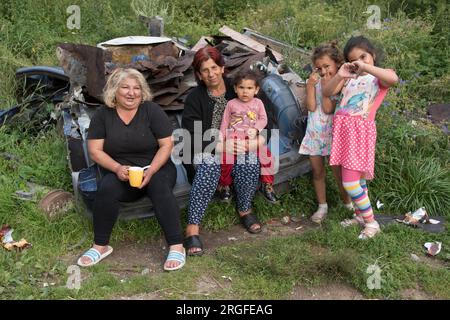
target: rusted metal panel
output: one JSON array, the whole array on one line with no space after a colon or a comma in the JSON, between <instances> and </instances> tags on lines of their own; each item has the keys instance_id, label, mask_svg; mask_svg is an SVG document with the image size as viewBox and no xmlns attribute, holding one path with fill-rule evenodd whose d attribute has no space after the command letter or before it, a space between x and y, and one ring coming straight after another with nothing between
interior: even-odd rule
<instances>
[{"instance_id":1,"label":"rusted metal panel","mask_svg":"<svg viewBox=\"0 0 450 320\"><path fill-rule=\"evenodd\" d=\"M245 45L254 50L258 52L265 52L266 50L266 46L253 39L234 30L226 26L221 27L219 31L230 37L234 40ZM279 62L283 61L283 56L278 52L272 50L277 62Z\"/></svg>"}]
</instances>

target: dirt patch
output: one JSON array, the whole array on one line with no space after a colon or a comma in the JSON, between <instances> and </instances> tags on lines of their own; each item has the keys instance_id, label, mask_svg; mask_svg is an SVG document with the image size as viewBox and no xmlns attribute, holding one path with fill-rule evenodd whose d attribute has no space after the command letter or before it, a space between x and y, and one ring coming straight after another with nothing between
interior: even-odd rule
<instances>
[{"instance_id":1,"label":"dirt patch","mask_svg":"<svg viewBox=\"0 0 450 320\"><path fill-rule=\"evenodd\" d=\"M116 297L115 300L159 300L163 299L161 296L156 293L146 293L142 294L139 294L131 296L124 296Z\"/></svg>"},{"instance_id":2,"label":"dirt patch","mask_svg":"<svg viewBox=\"0 0 450 320\"><path fill-rule=\"evenodd\" d=\"M163 272L163 264L167 255L167 246L163 237L141 243L137 243L124 241L112 244L114 250L112 254L101 263L107 264L111 273L115 274L122 279L141 274L146 274L159 273ZM251 234L244 229L242 225L234 225L227 229L216 232L206 231L202 230L200 235L204 246L204 251L206 255L213 254L218 247L251 241L265 240L274 236L287 236L297 234L301 234L305 231L316 226L303 217L300 221L282 224L279 219L272 219L268 223L264 224L262 232L258 234ZM68 264L75 264L79 256L82 252L84 248L79 248L78 250L59 258L64 262Z\"/></svg>"},{"instance_id":3,"label":"dirt patch","mask_svg":"<svg viewBox=\"0 0 450 320\"><path fill-rule=\"evenodd\" d=\"M296 286L290 295L289 300L360 300L364 299L363 295L357 290L348 285L340 283L333 283L335 284L322 285L315 287L309 288L302 286Z\"/></svg>"},{"instance_id":4,"label":"dirt patch","mask_svg":"<svg viewBox=\"0 0 450 320\"><path fill-rule=\"evenodd\" d=\"M281 223L280 219L272 219L263 225L263 230L257 234L252 234L248 232L240 225L235 225L226 230L222 230L218 232L214 232L202 231L200 236L204 245L204 250L205 254L210 254L214 253L215 249L223 246L238 243L244 243L250 241L255 242L253 241L264 240L276 236L300 235L306 230L316 227L305 219L295 222L291 221L290 223L286 224Z\"/></svg>"},{"instance_id":5,"label":"dirt patch","mask_svg":"<svg viewBox=\"0 0 450 320\"><path fill-rule=\"evenodd\" d=\"M438 299L438 298L431 295L422 290L423 289L418 286L420 285L416 285L414 288L410 288L402 290L400 294L401 298L401 299L410 300L433 300Z\"/></svg>"}]
</instances>

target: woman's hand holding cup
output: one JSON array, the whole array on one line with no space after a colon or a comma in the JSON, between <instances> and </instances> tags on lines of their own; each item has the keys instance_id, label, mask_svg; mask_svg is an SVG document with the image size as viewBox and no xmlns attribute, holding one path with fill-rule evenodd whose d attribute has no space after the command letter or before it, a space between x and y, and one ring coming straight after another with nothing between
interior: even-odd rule
<instances>
[{"instance_id":1,"label":"woman's hand holding cup","mask_svg":"<svg viewBox=\"0 0 450 320\"><path fill-rule=\"evenodd\" d=\"M150 170L145 170L151 167L149 164L149 166L141 167L129 167L128 170L129 180L130 186L135 187L140 189L146 186L149 182L153 173L150 172Z\"/></svg>"},{"instance_id":2,"label":"woman's hand holding cup","mask_svg":"<svg viewBox=\"0 0 450 320\"><path fill-rule=\"evenodd\" d=\"M137 188L141 189L147 185L150 181L153 174L150 170L145 170L148 168L144 167L143 178L141 185Z\"/></svg>"},{"instance_id":3,"label":"woman's hand holding cup","mask_svg":"<svg viewBox=\"0 0 450 320\"><path fill-rule=\"evenodd\" d=\"M117 176L120 181L125 181L129 180L129 173L128 168L129 170L129 166L123 165L118 165L115 171L116 176Z\"/></svg>"}]
</instances>

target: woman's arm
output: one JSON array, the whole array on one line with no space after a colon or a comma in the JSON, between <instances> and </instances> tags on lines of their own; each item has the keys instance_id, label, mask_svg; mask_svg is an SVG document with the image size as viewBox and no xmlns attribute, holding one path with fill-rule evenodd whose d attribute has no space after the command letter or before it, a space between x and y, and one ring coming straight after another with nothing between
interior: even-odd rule
<instances>
[{"instance_id":1,"label":"woman's arm","mask_svg":"<svg viewBox=\"0 0 450 320\"><path fill-rule=\"evenodd\" d=\"M173 147L173 143L172 138L170 135L169 137L158 139L158 143L159 147L150 165L152 165L144 172L144 179L139 189L140 189L147 185L154 174L168 161L171 154Z\"/></svg>"},{"instance_id":2,"label":"woman's arm","mask_svg":"<svg viewBox=\"0 0 450 320\"><path fill-rule=\"evenodd\" d=\"M128 166L122 165L113 159L103 150L104 144L104 139L88 139L88 150L90 158L96 163L102 167L112 172L114 172L121 181L128 181Z\"/></svg>"}]
</instances>

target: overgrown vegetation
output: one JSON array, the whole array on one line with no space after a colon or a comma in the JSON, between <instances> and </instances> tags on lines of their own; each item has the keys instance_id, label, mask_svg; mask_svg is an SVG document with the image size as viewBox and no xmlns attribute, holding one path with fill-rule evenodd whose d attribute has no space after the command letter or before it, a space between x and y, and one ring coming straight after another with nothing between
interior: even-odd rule
<instances>
[{"instance_id":1,"label":"overgrown vegetation","mask_svg":"<svg viewBox=\"0 0 450 320\"><path fill-rule=\"evenodd\" d=\"M103 264L86 272L91 279L84 281L81 291L70 291L65 288L67 266L74 262L66 257L75 255L90 244L91 228L77 207L51 221L38 210L36 201L20 201L14 195L16 190L27 190L27 182L71 191L71 179L66 160L66 148L57 128L51 126L41 132L25 127L15 128L2 126L0 130L0 153L15 156L11 158L0 156L0 225L7 223L14 227L14 239L25 238L35 246L21 253L0 250L0 296L5 299L32 298L100 298L154 291L164 298L270 298L275 299L286 298L295 285L310 286L336 279L355 287L369 297L397 298L401 290L419 285L426 293L449 299L448 249L450 245L450 234L425 234L399 226L390 226L372 242L356 242L357 229L343 230L337 224L346 214L340 203L334 180L328 172L328 199L332 207L331 218L321 229L310 231L299 237L275 238L263 243L223 247L215 255L189 261L182 273L135 277L123 284ZM168 35L187 38L192 45L203 35L217 34L220 27L225 24L237 30L245 26L297 46L309 49L325 41L336 39L343 45L351 35L364 34L377 42L385 51L384 66L395 69L402 80L398 86L391 89L378 116L378 138L375 180L369 184L372 201L380 200L385 204L384 213L401 214L424 206L430 214L450 217L450 140L438 126L433 125L425 118L425 108L432 103L450 102L449 7L445 1L376 1L381 10L381 29L367 29L369 1L273 1L263 0L231 1L224 0L190 1L173 0L167 10L174 13L175 19L164 28ZM15 0L3 0L0 6L0 110L16 103L14 72L18 67L36 65L56 65L55 47L59 42L72 42L92 45L114 37L146 34L146 27L138 21L129 1ZM284 194L281 205L269 206L258 197L255 201L255 210L263 220L290 214L309 216L316 205L312 185L307 176L293 181L291 194ZM120 222L114 230L112 244L124 241L142 242L161 233L155 219L147 221ZM203 227L209 230L220 230L238 222L232 206L213 204L208 211ZM410 261L409 253L420 254L424 241L443 241L443 251L436 260L444 266L437 270L429 265ZM209 297L188 294L205 274L219 280L224 288ZM366 268L376 261L383 271L382 290L368 290ZM67 29L68 5L79 4L81 12L81 29ZM289 65L299 72L308 61L297 60L294 53L285 51ZM221 276L225 273L234 278L233 284L227 286ZM82 247L73 248L80 240ZM43 287L46 282L56 286Z\"/></svg>"}]
</instances>

